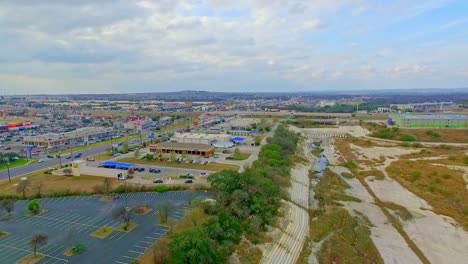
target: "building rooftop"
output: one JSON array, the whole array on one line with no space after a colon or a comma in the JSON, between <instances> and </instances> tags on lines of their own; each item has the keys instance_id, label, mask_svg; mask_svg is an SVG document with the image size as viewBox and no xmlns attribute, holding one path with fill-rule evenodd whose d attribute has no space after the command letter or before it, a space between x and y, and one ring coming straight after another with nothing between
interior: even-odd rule
<instances>
[{"instance_id":1,"label":"building rooftop","mask_svg":"<svg viewBox=\"0 0 468 264\"><path fill-rule=\"evenodd\" d=\"M418 115L406 114L402 114L401 117L407 119L416 119L435 120L443 120L447 119L462 120L468 120L468 116L464 115L444 114L432 115L434 114L428 115Z\"/></svg>"},{"instance_id":2,"label":"building rooftop","mask_svg":"<svg viewBox=\"0 0 468 264\"><path fill-rule=\"evenodd\" d=\"M153 147L162 148L166 149L183 150L190 150L207 151L212 149L214 148L210 145L205 144L185 143L165 142L163 142L158 144L150 146Z\"/></svg>"}]
</instances>

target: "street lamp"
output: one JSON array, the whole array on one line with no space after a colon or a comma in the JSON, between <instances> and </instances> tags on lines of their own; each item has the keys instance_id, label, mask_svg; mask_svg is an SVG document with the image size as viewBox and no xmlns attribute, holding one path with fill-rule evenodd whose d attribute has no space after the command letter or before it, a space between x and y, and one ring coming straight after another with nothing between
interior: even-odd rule
<instances>
[{"instance_id":1,"label":"street lamp","mask_svg":"<svg viewBox=\"0 0 468 264\"><path fill-rule=\"evenodd\" d=\"M10 168L10 161L9 157L5 157L4 159L6 163L7 167L8 175L9 183L11 183Z\"/></svg>"},{"instance_id":2,"label":"street lamp","mask_svg":"<svg viewBox=\"0 0 468 264\"><path fill-rule=\"evenodd\" d=\"M62 164L61 155L61 151L59 151L58 154L60 164L60 168L62 168Z\"/></svg>"}]
</instances>

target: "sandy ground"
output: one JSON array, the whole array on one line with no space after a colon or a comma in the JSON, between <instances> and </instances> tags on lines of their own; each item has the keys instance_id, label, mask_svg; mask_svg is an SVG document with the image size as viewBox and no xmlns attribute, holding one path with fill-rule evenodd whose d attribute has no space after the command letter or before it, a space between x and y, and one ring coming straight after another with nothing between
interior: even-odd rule
<instances>
[{"instance_id":1,"label":"sandy ground","mask_svg":"<svg viewBox=\"0 0 468 264\"><path fill-rule=\"evenodd\" d=\"M355 211L359 212L366 216L372 224L370 227L371 233L371 238L385 263L421 263L419 259L411 249L407 245L405 241L394 227L388 222L387 218L379 207L372 203L364 202L360 203L350 202L343 202L343 203L350 214L360 217Z\"/></svg>"},{"instance_id":2,"label":"sandy ground","mask_svg":"<svg viewBox=\"0 0 468 264\"><path fill-rule=\"evenodd\" d=\"M374 204L374 199L361 184L358 179L354 178L350 179L342 178L351 187L345 191L349 195L357 198L361 200L361 203L351 202L341 202L352 216L362 217L355 212L357 211L364 215L368 218L372 225L369 227L371 231L371 238L385 263L421 263L419 259L409 247L395 228L389 223L387 218L380 208ZM347 168L340 166L329 166L331 171L339 175L344 172L351 173Z\"/></svg>"},{"instance_id":3,"label":"sandy ground","mask_svg":"<svg viewBox=\"0 0 468 264\"><path fill-rule=\"evenodd\" d=\"M468 263L468 233L456 224L454 220L448 217L436 214L431 211L415 210L416 217L412 220L404 223L403 227L410 237L418 246L429 260L432 263Z\"/></svg>"},{"instance_id":4,"label":"sandy ground","mask_svg":"<svg viewBox=\"0 0 468 264\"><path fill-rule=\"evenodd\" d=\"M397 158L402 155L419 151L415 149L408 149L397 147L373 147L365 148L351 144L351 148L364 159L378 159L382 156L386 158L384 163L375 167L383 171L386 176L384 180L373 180L370 178L366 178L367 183L380 200L394 203L406 207L415 217L411 220L403 223L403 227L409 236L418 246L431 263L468 263L468 232L464 231L454 220L446 216L436 214L430 210L433 208L423 199L403 187L396 181L388 177L385 169L393 160L388 158ZM462 169L466 172L466 167L460 166L456 166L452 169ZM387 251L383 251L378 247L382 255L387 255ZM422 158L428 160L433 158ZM451 165L440 165L449 167ZM373 223L374 219L369 217ZM380 242L375 242L376 246Z\"/></svg>"}]
</instances>

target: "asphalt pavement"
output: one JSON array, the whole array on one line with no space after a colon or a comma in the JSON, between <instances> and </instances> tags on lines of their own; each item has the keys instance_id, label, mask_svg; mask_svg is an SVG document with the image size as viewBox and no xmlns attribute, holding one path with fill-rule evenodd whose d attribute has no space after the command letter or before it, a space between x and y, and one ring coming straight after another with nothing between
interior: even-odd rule
<instances>
[{"instance_id":1,"label":"asphalt pavement","mask_svg":"<svg viewBox=\"0 0 468 264\"><path fill-rule=\"evenodd\" d=\"M31 164L26 165L10 169L10 174L11 178L17 177L37 171L45 169L56 166L60 164L59 158L55 158L51 159L43 158L44 162ZM89 156L93 156L106 151L111 145L101 145L103 146L98 146L76 152L73 153L73 155L80 153L82 154L81 158ZM0 171L0 180L8 180L8 170ZM68 163L75 159L68 159L65 158L71 155L67 154L62 154L62 164Z\"/></svg>"}]
</instances>

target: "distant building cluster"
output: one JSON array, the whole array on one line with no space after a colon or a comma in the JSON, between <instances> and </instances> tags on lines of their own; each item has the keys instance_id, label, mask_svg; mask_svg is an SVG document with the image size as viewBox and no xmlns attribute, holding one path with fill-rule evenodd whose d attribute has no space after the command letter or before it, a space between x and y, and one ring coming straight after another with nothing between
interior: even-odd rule
<instances>
[{"instance_id":1,"label":"distant building cluster","mask_svg":"<svg viewBox=\"0 0 468 264\"><path fill-rule=\"evenodd\" d=\"M431 114L427 115L419 114L391 114L388 123L399 127L412 128L463 128L468 129L468 116L464 115L444 114Z\"/></svg>"}]
</instances>

